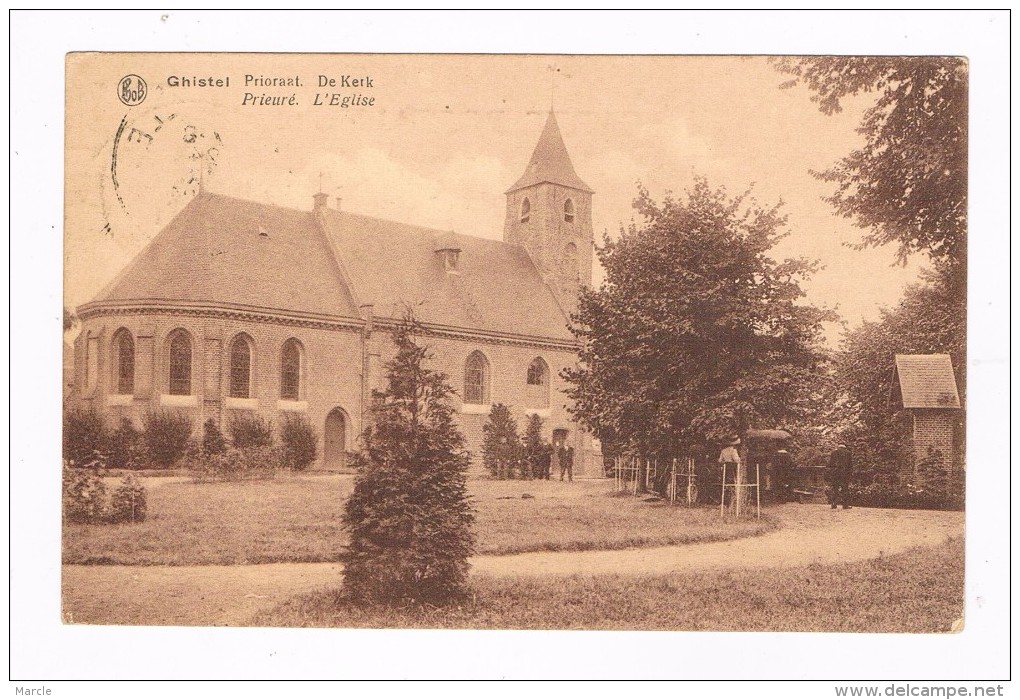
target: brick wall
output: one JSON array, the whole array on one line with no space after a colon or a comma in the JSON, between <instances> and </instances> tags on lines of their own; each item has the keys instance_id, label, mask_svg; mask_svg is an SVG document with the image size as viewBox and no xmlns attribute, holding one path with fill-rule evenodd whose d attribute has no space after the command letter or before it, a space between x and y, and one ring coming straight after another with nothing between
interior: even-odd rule
<instances>
[{"instance_id":1,"label":"brick wall","mask_svg":"<svg viewBox=\"0 0 1020 700\"><path fill-rule=\"evenodd\" d=\"M364 345L361 330L354 328L342 330L308 328L284 324L165 313L97 316L86 320L76 342L76 399L105 413L112 428L127 416L139 427L144 414L153 409L168 408L191 416L197 438L206 419L213 418L225 427L236 412L256 412L279 427L287 409L305 414L320 436L318 467L323 467L323 441L327 414L339 407L345 415L347 450L356 449L357 438L363 430L363 397L370 397L371 388L385 388L385 362L395 353L387 331L376 330ZM454 402L456 418L473 456L473 471L480 471L482 431L490 406L465 406L462 401L465 361L471 352L481 351L489 363L489 402L510 405L523 434L529 408L538 410L544 419L543 434L548 441L557 427L569 430L568 442L576 449L575 475L601 476L601 459L588 436L569 417L561 370L576 361L572 351L514 346L487 340L467 340L426 336L420 339L435 355L431 365L447 374L458 395ZM192 340L192 396L168 397L168 335L177 328L186 329ZM239 401L229 398L229 347L239 332L252 338L251 399ZM302 389L299 402L280 402L280 370L282 345L292 337L303 345ZM135 341L135 393L130 396L117 396L115 348L111 339L120 328L128 329ZM549 367L548 403L543 402L537 387L527 385L527 368L536 357L541 357ZM94 391L86 388L84 372L88 337L98 338L97 379Z\"/></svg>"},{"instance_id":2,"label":"brick wall","mask_svg":"<svg viewBox=\"0 0 1020 700\"><path fill-rule=\"evenodd\" d=\"M930 450L937 450L942 456L943 465L947 471L952 470L953 458L953 413L949 411L931 410L919 410L914 410L913 431L914 459L915 467L928 456Z\"/></svg>"}]
</instances>

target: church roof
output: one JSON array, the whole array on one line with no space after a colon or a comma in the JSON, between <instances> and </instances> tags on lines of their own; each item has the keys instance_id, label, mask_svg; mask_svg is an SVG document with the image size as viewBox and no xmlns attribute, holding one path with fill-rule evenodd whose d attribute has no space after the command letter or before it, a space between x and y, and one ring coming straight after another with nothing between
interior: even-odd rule
<instances>
[{"instance_id":1,"label":"church roof","mask_svg":"<svg viewBox=\"0 0 1020 700\"><path fill-rule=\"evenodd\" d=\"M418 319L426 324L569 341L573 339L566 327L566 317L526 251L521 247L493 240L399 223L335 210L325 210L324 215L325 230L361 304L372 303L377 316L400 318L407 304L412 304ZM438 251L460 250L456 271L447 271Z\"/></svg>"},{"instance_id":2,"label":"church roof","mask_svg":"<svg viewBox=\"0 0 1020 700\"><path fill-rule=\"evenodd\" d=\"M593 192L576 174L558 126L554 112L550 110L547 120L524 174L507 192L508 193L541 183L546 182L557 184L589 192Z\"/></svg>"},{"instance_id":3,"label":"church roof","mask_svg":"<svg viewBox=\"0 0 1020 700\"><path fill-rule=\"evenodd\" d=\"M398 223L331 209L307 212L247 201L206 192L198 194L97 298L97 302L148 302L155 301L219 303L293 312L356 318L361 304L373 304L376 317L401 318L406 305L413 305L418 319L426 324L501 334L571 341L564 313L524 248L502 242ZM448 271L439 251L460 250L455 271Z\"/></svg>"},{"instance_id":4,"label":"church roof","mask_svg":"<svg viewBox=\"0 0 1020 700\"><path fill-rule=\"evenodd\" d=\"M95 301L172 301L220 303L339 316L358 317L358 310L338 273L336 263L313 213L269 205L203 192L195 197L98 297Z\"/></svg>"},{"instance_id":5,"label":"church roof","mask_svg":"<svg viewBox=\"0 0 1020 700\"><path fill-rule=\"evenodd\" d=\"M895 355L894 393L898 387L903 409L923 408L961 408L951 357L947 354L934 354L930 355Z\"/></svg>"}]
</instances>

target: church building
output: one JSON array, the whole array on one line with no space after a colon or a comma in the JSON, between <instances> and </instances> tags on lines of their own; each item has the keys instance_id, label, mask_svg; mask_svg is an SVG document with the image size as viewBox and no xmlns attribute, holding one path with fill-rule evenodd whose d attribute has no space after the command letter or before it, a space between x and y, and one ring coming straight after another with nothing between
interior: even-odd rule
<instances>
[{"instance_id":1,"label":"church building","mask_svg":"<svg viewBox=\"0 0 1020 700\"><path fill-rule=\"evenodd\" d=\"M197 432L209 417L225 427L236 412L255 412L279 426L287 413L303 413L320 434L318 469L342 469L364 427L373 389L385 387L385 363L393 354L389 331L410 304L424 328L423 342L434 354L433 367L446 372L458 394L455 409L476 469L481 467L482 428L494 403L508 404L523 429L528 414L542 416L546 440L561 440L575 448L575 474L601 476L601 460L596 443L570 418L561 370L576 363L576 343L566 326L581 287L591 284L593 244L592 191L576 173L551 111L524 174L506 192L506 217L502 242L358 215L330 205L324 193L314 195L311 210L295 210L201 191L94 300L76 309L83 326L75 344L75 402L98 409L113 426L128 416L139 426L147 411L166 408L188 414Z\"/></svg>"}]
</instances>

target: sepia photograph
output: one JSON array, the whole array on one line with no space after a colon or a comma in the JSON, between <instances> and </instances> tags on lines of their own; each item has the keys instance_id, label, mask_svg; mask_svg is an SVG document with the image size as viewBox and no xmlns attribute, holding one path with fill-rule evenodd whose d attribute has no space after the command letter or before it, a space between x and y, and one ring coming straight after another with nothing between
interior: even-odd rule
<instances>
[{"instance_id":1,"label":"sepia photograph","mask_svg":"<svg viewBox=\"0 0 1020 700\"><path fill-rule=\"evenodd\" d=\"M998 574L1011 547L1008 496L1009 463L1008 406L1008 297L1001 294L1009 223L988 213L1009 200L1003 181L989 189L988 147L987 56L954 42L889 39L875 47L839 40L759 42L750 25L782 26L778 13L562 13L494 13L264 13L254 21L229 13L80 13L97 26L120 14L152 40L71 44L49 59L58 114L12 99L12 114L45 114L47 139L61 135L48 162L15 142L11 164L25 163L24 182L12 184L12 209L39 212L37 244L53 248L45 265L12 261L12 329L22 327L19 294L45 306L46 345L36 363L55 390L38 392L52 427L15 439L50 449L12 460L11 492L40 495L12 501L12 592L35 588L17 626L41 624L16 653L33 678L226 679L444 678L757 680L915 678L991 679L1002 650L979 657L1010 601ZM681 22L689 44L550 40L556 21L608 29L613 19ZM224 32L235 17L241 27L311 24L309 44L182 40ZM443 52L427 41L362 42L356 31L437 27L445 17L467 33ZM802 13L890 35L916 17L945 28L938 13ZM543 41L484 44L485 31L519 33L536 21ZM740 40L700 45L697 19L712 33L738 22ZM11 411L15 423L31 424L29 407Z\"/></svg>"},{"instance_id":2,"label":"sepia photograph","mask_svg":"<svg viewBox=\"0 0 1020 700\"><path fill-rule=\"evenodd\" d=\"M755 57L72 54L67 56L63 620L69 624L949 633L962 628L966 380L967 60L957 57Z\"/></svg>"}]
</instances>

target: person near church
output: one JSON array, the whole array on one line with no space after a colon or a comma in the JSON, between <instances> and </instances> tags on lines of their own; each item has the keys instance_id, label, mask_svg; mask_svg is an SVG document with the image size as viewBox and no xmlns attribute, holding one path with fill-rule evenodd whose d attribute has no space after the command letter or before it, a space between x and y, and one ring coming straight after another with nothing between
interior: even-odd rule
<instances>
[{"instance_id":1,"label":"person near church","mask_svg":"<svg viewBox=\"0 0 1020 700\"><path fill-rule=\"evenodd\" d=\"M852 471L852 456L845 444L840 443L830 456L828 466L828 476L830 491L830 501L832 509L836 509L839 504L844 510L852 507L849 502L849 483Z\"/></svg>"},{"instance_id":2,"label":"person near church","mask_svg":"<svg viewBox=\"0 0 1020 700\"><path fill-rule=\"evenodd\" d=\"M572 482L574 461L574 449L572 446L561 444L557 452L560 469L560 480L563 481L565 474L569 482Z\"/></svg>"},{"instance_id":3,"label":"person near church","mask_svg":"<svg viewBox=\"0 0 1020 700\"><path fill-rule=\"evenodd\" d=\"M551 477L551 468L553 456L553 446L547 443L543 443L540 455L540 466L541 474L539 477L549 481Z\"/></svg>"}]
</instances>

